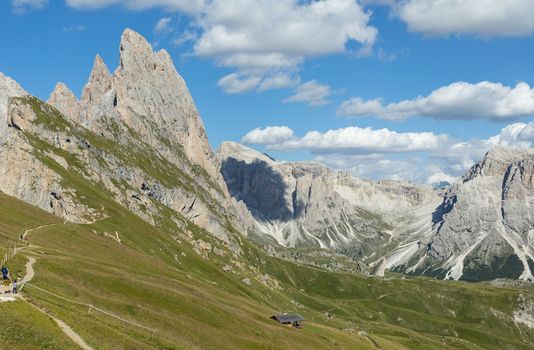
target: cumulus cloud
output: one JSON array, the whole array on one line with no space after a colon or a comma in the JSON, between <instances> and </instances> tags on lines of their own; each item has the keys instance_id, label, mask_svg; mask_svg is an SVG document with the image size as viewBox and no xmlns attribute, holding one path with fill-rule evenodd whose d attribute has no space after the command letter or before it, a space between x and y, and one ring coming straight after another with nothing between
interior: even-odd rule
<instances>
[{"instance_id":1,"label":"cumulus cloud","mask_svg":"<svg viewBox=\"0 0 534 350\"><path fill-rule=\"evenodd\" d=\"M292 87L296 85L300 82L300 77L296 76L286 73L278 73L271 76L265 77L259 85L257 90L260 92L272 89L276 89L283 88Z\"/></svg>"},{"instance_id":2,"label":"cumulus cloud","mask_svg":"<svg viewBox=\"0 0 534 350\"><path fill-rule=\"evenodd\" d=\"M527 148L534 147L534 121L529 123L517 123L511 124L502 129L500 133L490 138L488 141L490 145L499 145L507 147L522 148Z\"/></svg>"},{"instance_id":3,"label":"cumulus cloud","mask_svg":"<svg viewBox=\"0 0 534 350\"><path fill-rule=\"evenodd\" d=\"M278 127L279 128L284 128L286 136L292 136L275 142L254 142L254 138L246 138L248 144L269 144L268 149L279 150L290 150L305 149L317 154L322 153L347 153L356 154L379 153L395 153L425 151L436 149L449 140L447 135L439 135L429 132L414 132L400 133L386 129L374 129L370 128L350 127L325 131L327 132L311 131L307 133L301 138L293 137L293 132L289 127ZM251 132L260 133L268 129L256 129Z\"/></svg>"},{"instance_id":4,"label":"cumulus cloud","mask_svg":"<svg viewBox=\"0 0 534 350\"><path fill-rule=\"evenodd\" d=\"M314 80L303 83L295 89L295 94L283 100L283 102L287 103L292 102L301 102L306 103L311 106L319 106L324 105L328 103L327 97L330 95L331 91L330 87L327 85L321 84Z\"/></svg>"},{"instance_id":5,"label":"cumulus cloud","mask_svg":"<svg viewBox=\"0 0 534 350\"><path fill-rule=\"evenodd\" d=\"M429 35L438 36L453 34L467 34L486 37L493 36L506 37L532 35L534 31L534 2L530 0L407 0L393 6L394 13L406 23L410 31L419 32Z\"/></svg>"},{"instance_id":6,"label":"cumulus cloud","mask_svg":"<svg viewBox=\"0 0 534 350\"><path fill-rule=\"evenodd\" d=\"M370 16L355 0L334 0L312 1L286 0L237 0L233 1L215 0L208 5L198 21L202 33L194 47L195 53L200 56L214 59L219 65L234 68L240 75L259 76L265 79L280 73L294 73L306 57L345 52L347 43L354 42L366 47L372 46L376 40L378 30L368 24ZM273 89L285 84L272 84ZM270 85L265 83L263 89Z\"/></svg>"},{"instance_id":7,"label":"cumulus cloud","mask_svg":"<svg viewBox=\"0 0 534 350\"><path fill-rule=\"evenodd\" d=\"M242 138L241 142L247 144L254 144L271 145L286 142L294 137L294 133L292 129L291 129L286 126L269 126L265 128L257 128L253 130L248 133Z\"/></svg>"},{"instance_id":8,"label":"cumulus cloud","mask_svg":"<svg viewBox=\"0 0 534 350\"><path fill-rule=\"evenodd\" d=\"M454 183L458 178L459 177L452 176L443 172L443 171L439 170L438 171L427 176L425 182L430 185L434 184L438 184L442 182L446 182L450 184Z\"/></svg>"},{"instance_id":9,"label":"cumulus cloud","mask_svg":"<svg viewBox=\"0 0 534 350\"><path fill-rule=\"evenodd\" d=\"M474 164L482 159L487 151L496 146L516 148L534 148L534 122L528 123L516 123L506 126L496 135L487 139L458 140L448 135L429 132L398 132L387 129L381 129L350 127L323 132L311 131L298 138L290 128L284 126L261 128L255 129L243 137L242 142L265 145L268 150L285 151L306 150L313 154L316 160L336 170L350 171L353 175L363 178L403 180L420 183L432 184L444 181L452 183L465 174Z\"/></svg>"},{"instance_id":10,"label":"cumulus cloud","mask_svg":"<svg viewBox=\"0 0 534 350\"><path fill-rule=\"evenodd\" d=\"M172 22L172 17L164 17L159 20L156 23L154 27L154 32L157 34L163 34L168 33L171 31L170 24L171 20Z\"/></svg>"},{"instance_id":11,"label":"cumulus cloud","mask_svg":"<svg viewBox=\"0 0 534 350\"><path fill-rule=\"evenodd\" d=\"M387 179L400 181L423 182L426 180L419 177L419 173L414 170L421 160L417 158L413 158L406 160L390 159L378 154L366 155L328 154L330 155L319 155L314 159L334 170L350 172L354 176L364 179Z\"/></svg>"},{"instance_id":12,"label":"cumulus cloud","mask_svg":"<svg viewBox=\"0 0 534 350\"><path fill-rule=\"evenodd\" d=\"M42 9L48 5L48 0L12 0L11 5L13 13L18 14L23 14L29 11L34 10Z\"/></svg>"},{"instance_id":13,"label":"cumulus cloud","mask_svg":"<svg viewBox=\"0 0 534 350\"><path fill-rule=\"evenodd\" d=\"M392 120L400 120L415 116L439 119L489 119L494 120L511 119L534 115L534 90L526 83L519 83L514 87L510 87L497 83L484 81L474 84L463 82L456 82L433 91L427 96L420 96L413 99L393 103L385 104L382 99L366 100L356 97L343 102L338 109L338 115L357 117L372 116Z\"/></svg>"},{"instance_id":14,"label":"cumulus cloud","mask_svg":"<svg viewBox=\"0 0 534 350\"><path fill-rule=\"evenodd\" d=\"M221 78L218 82L218 86L228 93L232 93L233 94L247 92L255 89L261 81L261 77L249 76L241 76L236 73L232 73Z\"/></svg>"},{"instance_id":15,"label":"cumulus cloud","mask_svg":"<svg viewBox=\"0 0 534 350\"><path fill-rule=\"evenodd\" d=\"M197 34L191 31L184 31L172 40L171 43L176 46L180 46L187 42L191 41L195 41L197 38Z\"/></svg>"},{"instance_id":16,"label":"cumulus cloud","mask_svg":"<svg viewBox=\"0 0 534 350\"><path fill-rule=\"evenodd\" d=\"M161 8L168 11L178 11L192 14L196 14L201 12L205 5L205 0L65 0L66 4L70 7L77 9L92 10L106 7L116 5L122 6L134 10L145 10L155 8Z\"/></svg>"}]
</instances>

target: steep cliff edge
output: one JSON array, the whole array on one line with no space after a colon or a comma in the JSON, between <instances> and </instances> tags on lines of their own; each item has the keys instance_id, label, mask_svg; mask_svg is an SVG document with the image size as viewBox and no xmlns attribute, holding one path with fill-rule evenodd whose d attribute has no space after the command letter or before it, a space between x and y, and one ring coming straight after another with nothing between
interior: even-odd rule
<instances>
[{"instance_id":1,"label":"steep cliff edge","mask_svg":"<svg viewBox=\"0 0 534 350\"><path fill-rule=\"evenodd\" d=\"M447 279L461 279L475 281L499 278L509 278L533 281L534 258L534 150L496 148L489 151L483 159L469 170L463 178L452 186L445 194L443 201L433 214L433 234L425 245L425 252L419 252L405 267L411 265L409 272L428 274Z\"/></svg>"},{"instance_id":2,"label":"steep cliff edge","mask_svg":"<svg viewBox=\"0 0 534 350\"><path fill-rule=\"evenodd\" d=\"M363 258L370 255L378 249L394 241L393 228L405 214L425 206L437 197L431 189L398 182L388 181L374 182L357 179L346 173L333 171L318 163L310 162L278 162L266 155L239 144L231 142L226 142L221 145L218 155L222 164L221 171L231 195L239 202L243 203L254 218L255 230L261 234L271 237L280 245L288 247L310 247L341 250L354 257Z\"/></svg>"},{"instance_id":3,"label":"steep cliff edge","mask_svg":"<svg viewBox=\"0 0 534 350\"><path fill-rule=\"evenodd\" d=\"M13 165L0 168L0 190L74 222L90 222L109 215L96 201L82 195L84 182L95 185L112 194L117 201L150 223L159 224L170 215L174 221L180 221L167 212L167 208L199 225L233 247L237 247L232 237L231 228L239 225L225 185L218 171L219 166L208 142L202 122L183 79L176 70L169 55L163 50L155 53L146 40L138 34L128 29L122 35L120 47L120 64L115 73L111 75L102 59L97 56L88 82L79 101L64 84L58 83L47 104L30 96L11 79L1 77L0 113L4 110L0 162Z\"/></svg>"}]
</instances>

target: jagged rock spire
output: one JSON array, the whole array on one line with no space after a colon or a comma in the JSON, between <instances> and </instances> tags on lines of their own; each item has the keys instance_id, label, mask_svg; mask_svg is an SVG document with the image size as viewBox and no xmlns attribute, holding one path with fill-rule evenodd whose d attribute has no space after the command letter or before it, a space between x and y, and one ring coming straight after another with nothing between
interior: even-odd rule
<instances>
[{"instance_id":1,"label":"jagged rock spire","mask_svg":"<svg viewBox=\"0 0 534 350\"><path fill-rule=\"evenodd\" d=\"M152 146L160 148L157 144L163 138L179 144L184 148L185 153L192 162L202 166L214 179L220 178L217 162L208 141L202 121L184 80L177 71L169 54L164 50L155 52L145 38L131 29L126 29L122 34L120 46L120 65L114 74L114 86L118 103L117 109L123 121L133 129L139 131ZM146 117L150 119L150 128L146 127L140 117ZM219 179L220 187L225 187L223 181ZM145 135L147 131L153 135Z\"/></svg>"},{"instance_id":2,"label":"jagged rock spire","mask_svg":"<svg viewBox=\"0 0 534 350\"><path fill-rule=\"evenodd\" d=\"M79 122L80 106L77 98L71 90L62 82L58 82L54 90L50 96L47 102L49 104L56 108L68 118L78 123Z\"/></svg>"},{"instance_id":3,"label":"jagged rock spire","mask_svg":"<svg viewBox=\"0 0 534 350\"><path fill-rule=\"evenodd\" d=\"M0 137L5 134L5 130L7 129L7 112L8 108L9 98L28 95L28 93L14 80L6 76L0 72Z\"/></svg>"},{"instance_id":4,"label":"jagged rock spire","mask_svg":"<svg viewBox=\"0 0 534 350\"><path fill-rule=\"evenodd\" d=\"M89 103L97 100L105 93L111 89L112 85L112 77L107 67L102 58L98 55L96 55L94 62L93 68L89 78L88 82L84 88L82 95L81 101L85 103Z\"/></svg>"},{"instance_id":5,"label":"jagged rock spire","mask_svg":"<svg viewBox=\"0 0 534 350\"><path fill-rule=\"evenodd\" d=\"M123 70L133 71L146 70L150 70L154 68L150 66L152 56L155 56L151 46L145 38L138 33L128 28L123 33L121 37L120 48L120 68Z\"/></svg>"}]
</instances>

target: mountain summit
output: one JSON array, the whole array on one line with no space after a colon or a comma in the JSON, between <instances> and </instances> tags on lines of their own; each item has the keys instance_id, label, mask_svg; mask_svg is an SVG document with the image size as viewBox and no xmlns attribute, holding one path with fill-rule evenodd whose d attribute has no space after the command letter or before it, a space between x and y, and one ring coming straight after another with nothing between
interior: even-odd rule
<instances>
[{"instance_id":1,"label":"mountain summit","mask_svg":"<svg viewBox=\"0 0 534 350\"><path fill-rule=\"evenodd\" d=\"M149 222L161 220L161 205L175 210L229 243L229 233L226 228L228 218L233 217L225 183L219 173L219 165L209 144L202 121L183 79L176 70L170 56L165 50L153 51L149 43L137 33L127 28L122 35L120 45L120 64L112 75L102 58L97 55L90 76L79 102L67 86L59 82L46 104L32 97L21 97L28 94L11 79L1 76L0 111L9 121L2 123L2 134L9 134L9 141L1 146L5 164L18 163L19 167L1 169L0 190L75 222L85 222L106 215L106 210L82 197L75 185L64 180L74 173L84 181L101 184L112 197Z\"/></svg>"}]
</instances>

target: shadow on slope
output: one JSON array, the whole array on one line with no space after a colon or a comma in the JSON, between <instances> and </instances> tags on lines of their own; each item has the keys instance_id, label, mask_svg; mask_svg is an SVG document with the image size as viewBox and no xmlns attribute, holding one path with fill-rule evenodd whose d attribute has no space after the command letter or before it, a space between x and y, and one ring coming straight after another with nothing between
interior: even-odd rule
<instances>
[{"instance_id":1,"label":"shadow on slope","mask_svg":"<svg viewBox=\"0 0 534 350\"><path fill-rule=\"evenodd\" d=\"M259 220L277 220L286 222L297 217L302 209L296 202L296 196L293 194L292 203L292 207L288 207L285 198L285 193L288 188L280 173L277 172L264 161L257 160L250 163L230 157L222 162L221 172L226 183L231 196L238 200L242 200L254 217Z\"/></svg>"}]
</instances>

